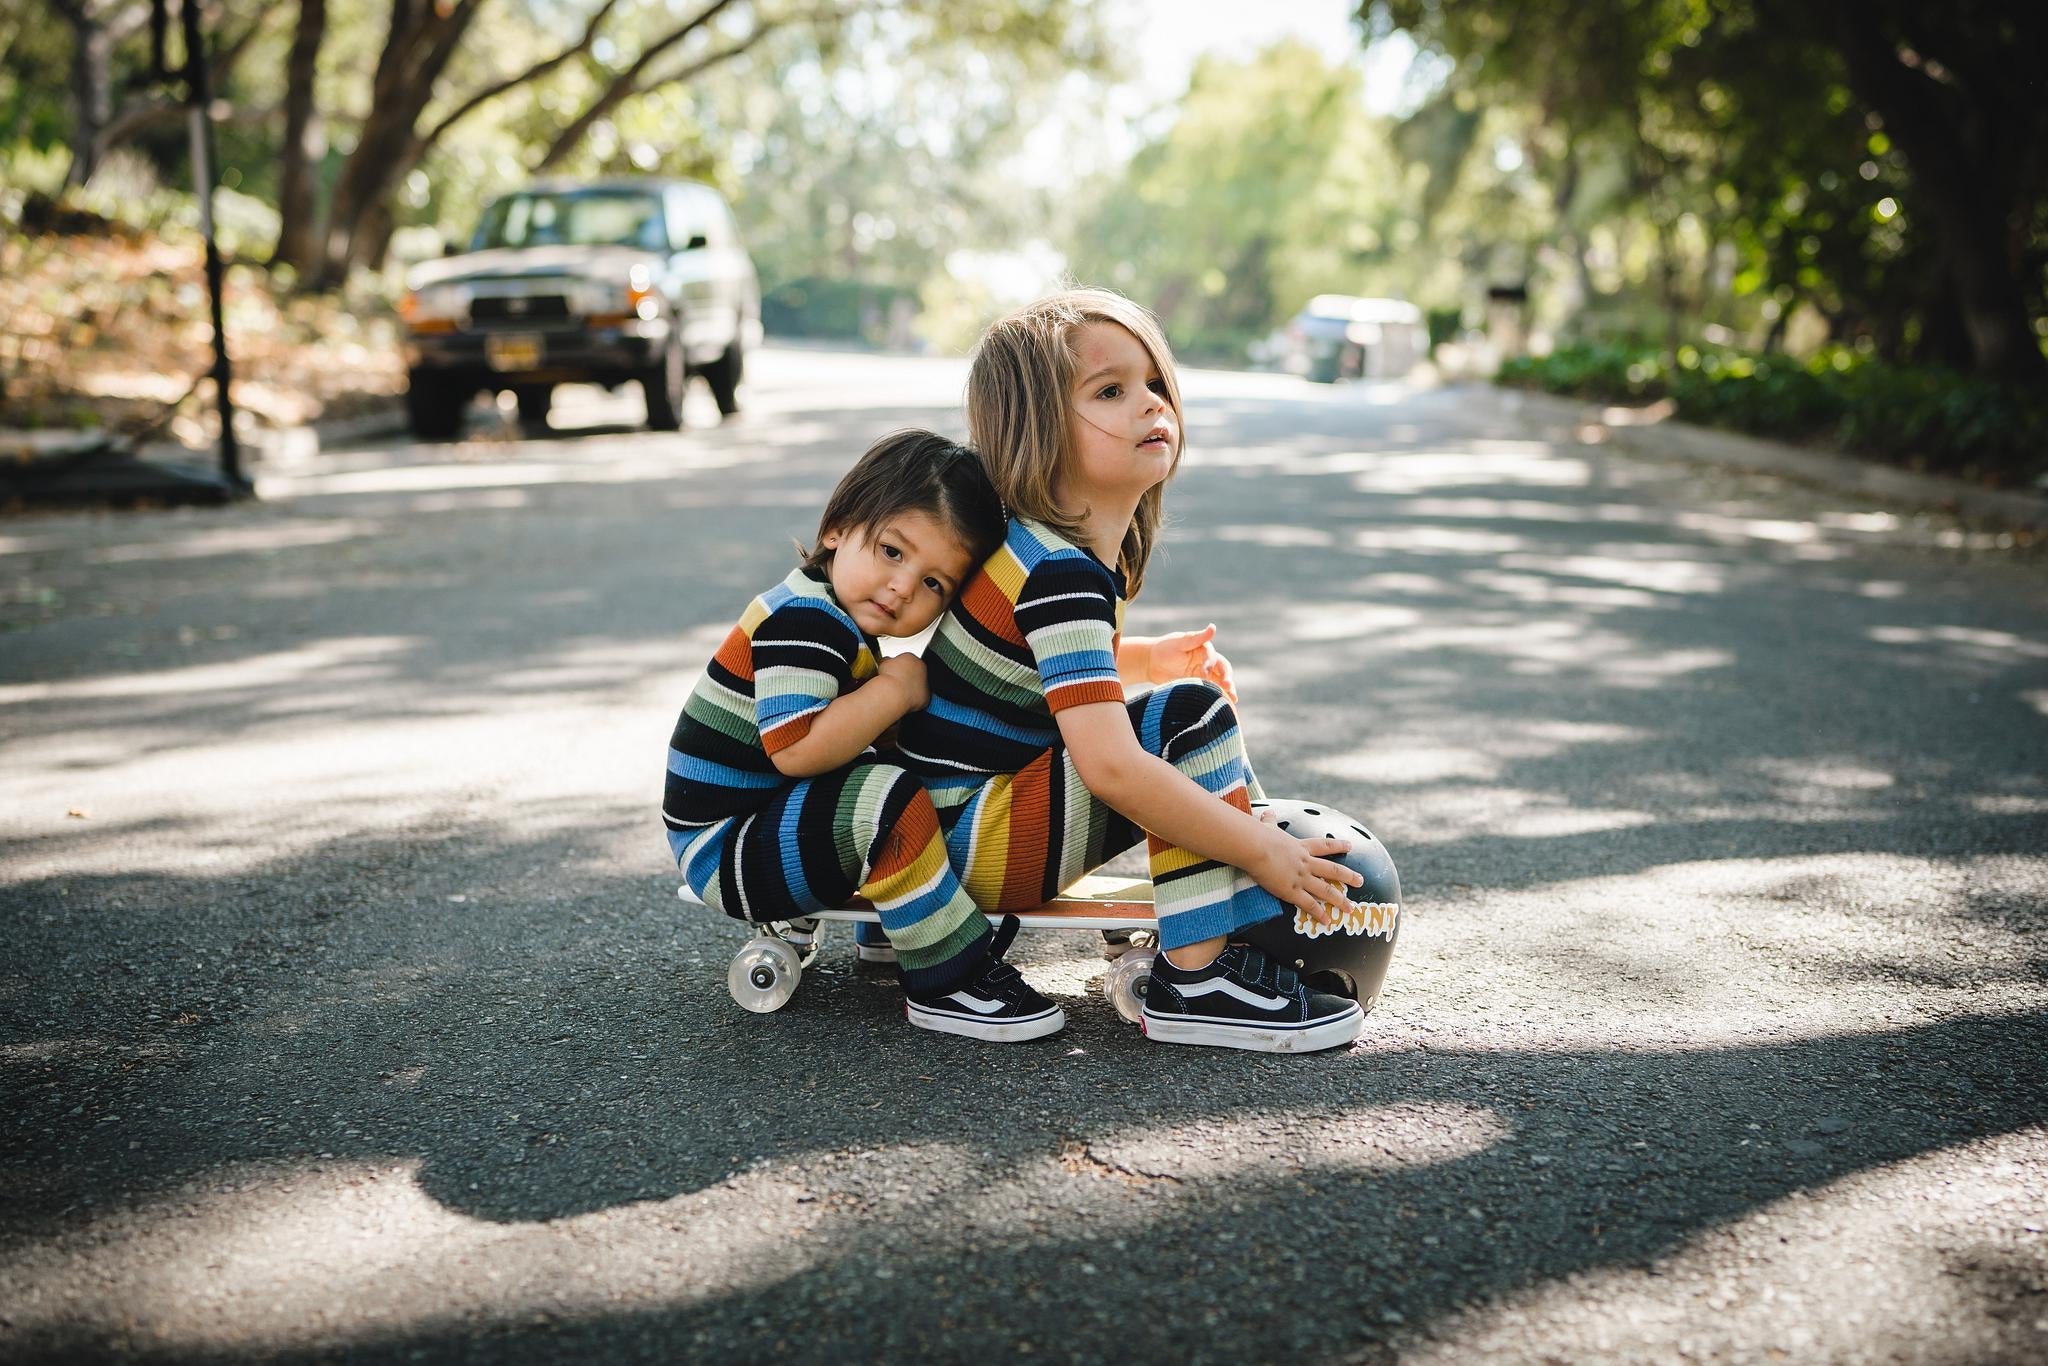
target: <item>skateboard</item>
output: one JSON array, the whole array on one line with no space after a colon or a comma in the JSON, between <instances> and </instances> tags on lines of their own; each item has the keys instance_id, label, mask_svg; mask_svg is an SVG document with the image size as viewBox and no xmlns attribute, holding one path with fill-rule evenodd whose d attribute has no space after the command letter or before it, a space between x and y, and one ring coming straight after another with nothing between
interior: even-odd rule
<instances>
[{"instance_id":1,"label":"skateboard","mask_svg":"<svg viewBox=\"0 0 2048 1366\"><path fill-rule=\"evenodd\" d=\"M1138 1023L1156 949L1157 923L1150 879L1089 875L1054 900L1032 910L1014 912L1022 929L1121 930L1132 933L1132 947L1110 964L1103 982L1104 994L1125 1021ZM733 956L727 975L728 989L736 1004L756 1013L776 1012L792 998L805 968L813 963L824 938L824 923L806 928L802 922L774 922L753 926L757 933ZM809 919L815 922L880 922L879 913L863 902L845 908L821 911ZM686 902L698 900L685 884L678 893ZM990 914L991 925L1003 919L1001 914Z\"/></svg>"}]
</instances>

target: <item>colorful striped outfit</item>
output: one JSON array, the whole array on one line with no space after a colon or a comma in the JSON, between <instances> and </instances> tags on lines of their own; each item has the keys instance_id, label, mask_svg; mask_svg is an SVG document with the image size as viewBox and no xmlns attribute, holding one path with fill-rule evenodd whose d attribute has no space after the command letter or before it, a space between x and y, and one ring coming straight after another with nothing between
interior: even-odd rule
<instances>
[{"instance_id":1,"label":"colorful striped outfit","mask_svg":"<svg viewBox=\"0 0 2048 1366\"><path fill-rule=\"evenodd\" d=\"M1054 716L1068 707L1110 700L1127 706L1140 745L1242 811L1261 794L1243 748L1234 710L1219 688L1205 680L1177 680L1127 702L1115 663L1125 604L1123 576L1042 524L1015 517L1004 545L963 588L924 654L933 701L905 718L898 733L903 762L925 782L945 831L951 862L967 892L985 911L1016 910L1041 904L1144 837L1147 842L1163 947L1176 948L1278 916L1282 904L1243 872L1149 836L1087 791L1059 734Z\"/></svg>"},{"instance_id":2,"label":"colorful striped outfit","mask_svg":"<svg viewBox=\"0 0 2048 1366\"><path fill-rule=\"evenodd\" d=\"M878 673L879 647L841 608L824 578L798 568L779 585L754 599L711 661L685 704L669 743L663 813L671 852L691 889L709 905L754 923L799 918L864 897L877 907L908 991L949 991L979 967L991 931L953 877L930 798L913 776L872 752L830 773L794 780L777 771L770 756L802 739L828 704Z\"/></svg>"}]
</instances>

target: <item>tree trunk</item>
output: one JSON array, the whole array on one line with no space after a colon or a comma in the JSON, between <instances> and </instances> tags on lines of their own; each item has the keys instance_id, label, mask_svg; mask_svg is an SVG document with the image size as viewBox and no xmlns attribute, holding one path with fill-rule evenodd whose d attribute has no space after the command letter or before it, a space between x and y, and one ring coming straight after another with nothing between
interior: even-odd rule
<instances>
[{"instance_id":1,"label":"tree trunk","mask_svg":"<svg viewBox=\"0 0 2048 1366\"><path fill-rule=\"evenodd\" d=\"M394 0L389 34L373 80L372 101L356 145L345 160L336 182L313 285L322 289L340 286L351 267L362 260L372 234L361 230L392 191L400 168L416 157L420 115L433 96L433 88L480 7L481 0L457 0L451 7L411 0Z\"/></svg>"},{"instance_id":2,"label":"tree trunk","mask_svg":"<svg viewBox=\"0 0 2048 1366\"><path fill-rule=\"evenodd\" d=\"M285 98L285 120L279 181L280 231L271 265L289 265L303 277L314 262L316 237L317 199L314 174L315 150L311 145L317 112L314 97L318 53L323 41L326 18L326 0L299 0L297 25L288 58Z\"/></svg>"},{"instance_id":3,"label":"tree trunk","mask_svg":"<svg viewBox=\"0 0 2048 1366\"><path fill-rule=\"evenodd\" d=\"M2026 289L2012 251L2017 205L2000 167L1968 138L1937 100L1933 79L1902 64L1896 43L1851 6L1837 11L1837 36L1856 94L1882 117L1923 192L1913 198L1932 218L1939 257L1953 281L1977 372L2018 384L2048 384L2048 368L2025 312Z\"/></svg>"},{"instance_id":4,"label":"tree trunk","mask_svg":"<svg viewBox=\"0 0 2048 1366\"><path fill-rule=\"evenodd\" d=\"M97 6L80 0L53 0L53 7L73 32L71 74L74 114L71 141L72 161L66 172L65 188L86 184L98 169L102 149L101 132L112 119L111 53L118 37Z\"/></svg>"}]
</instances>

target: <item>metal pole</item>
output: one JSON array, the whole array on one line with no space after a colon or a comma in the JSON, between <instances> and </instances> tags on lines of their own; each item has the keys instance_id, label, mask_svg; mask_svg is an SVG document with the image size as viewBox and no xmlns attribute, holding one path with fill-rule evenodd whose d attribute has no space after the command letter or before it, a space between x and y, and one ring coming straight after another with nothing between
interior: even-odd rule
<instances>
[{"instance_id":1,"label":"metal pole","mask_svg":"<svg viewBox=\"0 0 2048 1366\"><path fill-rule=\"evenodd\" d=\"M223 312L223 266L214 233L213 208L214 181L210 75L197 0L182 0L180 7L185 48L185 65L193 186L198 202L206 255L206 273L210 297L215 357L213 369L221 424L220 455L222 479L233 492L248 493L252 487L242 472L231 393L231 368L225 336Z\"/></svg>"}]
</instances>

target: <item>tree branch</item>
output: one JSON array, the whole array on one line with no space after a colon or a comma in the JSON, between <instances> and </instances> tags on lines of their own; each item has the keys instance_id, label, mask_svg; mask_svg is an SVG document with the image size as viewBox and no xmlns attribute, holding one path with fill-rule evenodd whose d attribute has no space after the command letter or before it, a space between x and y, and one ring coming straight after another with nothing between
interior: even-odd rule
<instances>
[{"instance_id":1,"label":"tree branch","mask_svg":"<svg viewBox=\"0 0 2048 1366\"><path fill-rule=\"evenodd\" d=\"M421 152L434 145L451 127L484 104L513 89L536 80L558 68L576 56L591 50L602 23L620 0L605 0L591 17L582 36L575 44L513 76L490 85L473 94L437 123L421 138L419 148Z\"/></svg>"},{"instance_id":2,"label":"tree branch","mask_svg":"<svg viewBox=\"0 0 2048 1366\"><path fill-rule=\"evenodd\" d=\"M640 78L650 65L663 54L709 23L735 0L709 0L708 4L672 31L649 45L600 95L559 134L535 168L536 172L546 171L561 161L609 111L639 91Z\"/></svg>"},{"instance_id":3,"label":"tree branch","mask_svg":"<svg viewBox=\"0 0 2048 1366\"><path fill-rule=\"evenodd\" d=\"M764 22L746 38L718 51L708 53L696 60L668 74L651 80L629 92L634 95L644 94L671 85L690 80L717 66L742 55L772 33L796 20L784 19Z\"/></svg>"}]
</instances>

